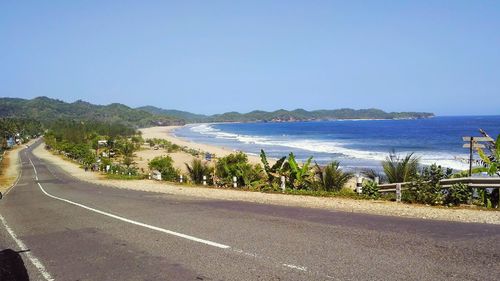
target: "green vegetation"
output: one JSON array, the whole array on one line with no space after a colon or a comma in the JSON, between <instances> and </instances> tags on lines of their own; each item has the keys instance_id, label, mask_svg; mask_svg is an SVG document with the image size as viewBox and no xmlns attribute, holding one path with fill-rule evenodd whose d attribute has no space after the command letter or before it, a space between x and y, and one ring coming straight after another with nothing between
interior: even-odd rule
<instances>
[{"instance_id":1,"label":"green vegetation","mask_svg":"<svg viewBox=\"0 0 500 281\"><path fill-rule=\"evenodd\" d=\"M316 174L319 179L319 183L322 190L339 192L354 176L354 174L349 172L345 172L340 169L340 162L334 161L322 168L316 163Z\"/></svg>"},{"instance_id":2,"label":"green vegetation","mask_svg":"<svg viewBox=\"0 0 500 281\"><path fill-rule=\"evenodd\" d=\"M433 113L415 112L392 112L388 113L378 109L363 109L357 110L345 108L344 109L307 111L303 109L298 109L290 111L281 109L271 112L261 111L257 110L244 114L236 112L229 112L222 114L218 114L210 116L195 114L183 111L173 110L166 110L151 106L137 108L153 114L178 118L190 123L205 122L256 122L289 121L331 120L336 119L393 119L426 118L433 117Z\"/></svg>"},{"instance_id":3,"label":"green vegetation","mask_svg":"<svg viewBox=\"0 0 500 281\"><path fill-rule=\"evenodd\" d=\"M485 167L481 168L480 167L480 171L486 172L490 175L495 175L500 176L500 135L497 135L496 141L488 143L487 147L489 154L485 153L482 149L479 149L478 152L481 158L485 164ZM484 136L489 137L486 132L480 130Z\"/></svg>"},{"instance_id":4,"label":"green vegetation","mask_svg":"<svg viewBox=\"0 0 500 281\"><path fill-rule=\"evenodd\" d=\"M110 124L121 123L129 126L142 127L154 125L172 125L185 124L181 119L166 116L155 115L148 112L131 108L121 104L116 103L104 106L100 105L94 105L80 100L72 103L68 103L58 100L45 97L39 97L31 100L16 98L0 98L0 117L8 117L31 118L35 119L45 124L61 119L81 121L97 121Z\"/></svg>"},{"instance_id":5,"label":"green vegetation","mask_svg":"<svg viewBox=\"0 0 500 281\"><path fill-rule=\"evenodd\" d=\"M193 159L190 165L186 163L185 164L188 171L188 174L192 182L196 184L202 184L203 180L203 176L206 176L208 184L212 185L213 184L212 177L208 176L213 174L213 168L211 167L206 163L202 162L202 160L198 159Z\"/></svg>"},{"instance_id":6,"label":"green vegetation","mask_svg":"<svg viewBox=\"0 0 500 281\"><path fill-rule=\"evenodd\" d=\"M233 184L233 177L237 177L237 183L239 187L256 185L261 183L264 177L264 171L260 165L253 165L249 163L247 155L241 152L237 152L218 159L215 166L215 173L216 177L215 182L217 186L231 187Z\"/></svg>"},{"instance_id":7,"label":"green vegetation","mask_svg":"<svg viewBox=\"0 0 500 281\"><path fill-rule=\"evenodd\" d=\"M374 181L373 181L370 180L363 183L362 192L362 194L369 198L373 199L377 199L380 198L380 194L378 184Z\"/></svg>"},{"instance_id":8,"label":"green vegetation","mask_svg":"<svg viewBox=\"0 0 500 281\"><path fill-rule=\"evenodd\" d=\"M32 118L40 121L45 124L60 119L68 119L82 121L94 120L109 123L122 123L129 126L144 127L155 125L160 126L202 122L270 122L351 119L392 119L425 118L433 117L433 113L415 112L387 112L377 109L363 109L357 110L345 108L344 109L307 111L303 109L298 109L290 111L281 109L271 112L257 110L247 113L230 112L208 116L176 110L166 110L150 106L141 107L134 109L119 103L107 105L95 105L81 100L71 103L67 103L59 100L46 97L38 97L31 100L16 98L0 98L0 117L11 117Z\"/></svg>"},{"instance_id":9,"label":"green vegetation","mask_svg":"<svg viewBox=\"0 0 500 281\"><path fill-rule=\"evenodd\" d=\"M180 175L180 174L179 170L174 168L172 158L169 156L159 156L161 157L156 157L151 160L148 165L151 170L157 170L161 173L162 177L162 180L171 181L177 181Z\"/></svg>"},{"instance_id":10,"label":"green vegetation","mask_svg":"<svg viewBox=\"0 0 500 281\"><path fill-rule=\"evenodd\" d=\"M393 151L382 163L382 165L386 178L389 183L408 182L417 175L418 168L420 159L416 157L411 153L402 158Z\"/></svg>"},{"instance_id":11,"label":"green vegetation","mask_svg":"<svg viewBox=\"0 0 500 281\"><path fill-rule=\"evenodd\" d=\"M97 121L81 121L59 120L48 125L48 129L44 136L44 140L48 149L52 149L58 153L63 155L80 163L85 167L95 170L102 170L109 166L111 172L122 174L137 174L137 169L133 166L133 152L138 148L138 144L141 140L136 134L135 129L126 126L122 124L116 123L111 124ZM99 141L105 141L104 145L99 145Z\"/></svg>"}]
</instances>

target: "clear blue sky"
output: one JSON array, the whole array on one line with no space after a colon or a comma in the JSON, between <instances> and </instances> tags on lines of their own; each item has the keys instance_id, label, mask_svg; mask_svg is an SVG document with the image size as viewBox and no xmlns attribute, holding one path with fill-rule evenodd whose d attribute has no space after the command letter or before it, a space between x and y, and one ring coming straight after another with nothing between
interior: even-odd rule
<instances>
[{"instance_id":1,"label":"clear blue sky","mask_svg":"<svg viewBox=\"0 0 500 281\"><path fill-rule=\"evenodd\" d=\"M71 102L80 99L99 104L118 102L133 106L152 105L201 113L219 113L230 111L272 110L281 108L330 109L343 107L362 108L375 107L390 111L428 111L443 115L478 114L500 114L500 1L313 1L118 1L0 1L0 96L30 98L43 95Z\"/></svg>"}]
</instances>

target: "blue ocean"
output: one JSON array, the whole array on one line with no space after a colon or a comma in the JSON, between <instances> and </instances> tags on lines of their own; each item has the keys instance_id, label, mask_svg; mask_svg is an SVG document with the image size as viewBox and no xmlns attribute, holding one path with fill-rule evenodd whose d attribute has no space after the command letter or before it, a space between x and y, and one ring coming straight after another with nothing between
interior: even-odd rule
<instances>
[{"instance_id":1,"label":"blue ocean","mask_svg":"<svg viewBox=\"0 0 500 281\"><path fill-rule=\"evenodd\" d=\"M175 130L174 134L179 137L193 141L243 151L250 154L258 155L261 149L265 150L269 156L277 158L294 152L298 159L304 160L311 156L320 164L324 164L334 160L340 161L343 167L354 171L365 168L381 169L381 163L389 154L393 150L402 155L413 153L421 158L421 163L429 165L433 163L459 170L467 169L468 149L461 147L464 143L461 136L480 136L479 128L483 129L491 136L495 138L500 132L500 116L454 116L452 117L436 117L428 119L404 120L347 120L277 123L236 123L192 124Z\"/></svg>"}]
</instances>

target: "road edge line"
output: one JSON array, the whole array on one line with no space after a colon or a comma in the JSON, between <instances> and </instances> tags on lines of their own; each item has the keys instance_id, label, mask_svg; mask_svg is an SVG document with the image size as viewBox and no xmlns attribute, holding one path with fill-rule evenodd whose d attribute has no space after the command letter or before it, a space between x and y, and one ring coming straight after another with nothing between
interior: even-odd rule
<instances>
[{"instance_id":1,"label":"road edge line","mask_svg":"<svg viewBox=\"0 0 500 281\"><path fill-rule=\"evenodd\" d=\"M43 277L48 281L52 281L56 280L52 277L43 264L39 259L29 252L24 253L30 261L38 270ZM13 230L9 227L4 217L0 214L0 220L4 226L6 230L17 245L21 250L25 250L28 249L27 247L21 239L17 237L17 236Z\"/></svg>"}]
</instances>

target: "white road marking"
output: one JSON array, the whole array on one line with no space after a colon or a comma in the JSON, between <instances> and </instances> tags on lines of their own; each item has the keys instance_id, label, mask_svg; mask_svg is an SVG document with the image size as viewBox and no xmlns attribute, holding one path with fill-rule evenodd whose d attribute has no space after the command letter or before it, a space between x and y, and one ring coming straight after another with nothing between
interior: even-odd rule
<instances>
[{"instance_id":1,"label":"white road marking","mask_svg":"<svg viewBox=\"0 0 500 281\"><path fill-rule=\"evenodd\" d=\"M46 269L42 263L33 255L28 251L29 252L24 252L24 253L34 266L38 269L41 274L47 281L51 281L55 280ZM16 243L18 247L22 250L24 250L28 249L22 240L18 238L16 234L14 232L8 225L6 221L2 215L0 215L0 220L9 234Z\"/></svg>"},{"instance_id":2,"label":"white road marking","mask_svg":"<svg viewBox=\"0 0 500 281\"><path fill-rule=\"evenodd\" d=\"M144 227L153 230L161 232L186 239L197 242L216 247L224 249L230 248L230 246L225 245L211 241L180 233L166 229L158 227L143 223L123 217L106 212L84 205L70 200L55 196L50 194L44 189L40 183L37 183L42 192L49 197L83 208L115 219L132 224ZM34 169L36 168L30 158L30 161Z\"/></svg>"},{"instance_id":3,"label":"white road marking","mask_svg":"<svg viewBox=\"0 0 500 281\"><path fill-rule=\"evenodd\" d=\"M119 216L84 205L64 198L58 197L48 193L42 186L40 183L37 183L40 189L45 195L54 199L62 201L85 209L107 216L121 221L140 226L153 230L161 232L193 241L216 247L224 249L229 249L232 247L225 245L221 244L211 241L195 237L158 227L136 221ZM292 269L307 272L307 267L283 263L282 266ZM253 253L249 253L242 250L237 249L233 249L233 253L234 252L255 258L265 258ZM30 158L30 160L31 164L35 170L35 167ZM49 170L51 173L53 172Z\"/></svg>"},{"instance_id":4,"label":"white road marking","mask_svg":"<svg viewBox=\"0 0 500 281\"><path fill-rule=\"evenodd\" d=\"M295 269L302 271L307 271L307 268L302 266L298 266L290 264L283 264L283 266L288 267L294 269Z\"/></svg>"}]
</instances>

